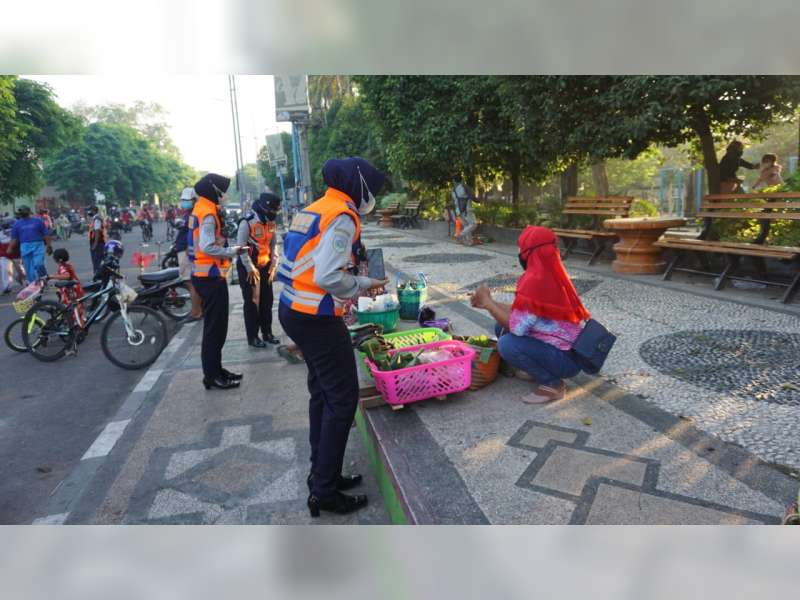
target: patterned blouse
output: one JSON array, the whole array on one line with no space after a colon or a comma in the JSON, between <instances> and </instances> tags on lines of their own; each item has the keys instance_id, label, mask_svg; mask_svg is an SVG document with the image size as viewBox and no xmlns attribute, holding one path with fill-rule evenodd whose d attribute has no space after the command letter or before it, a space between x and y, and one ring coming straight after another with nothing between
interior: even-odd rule
<instances>
[{"instance_id":1,"label":"patterned blouse","mask_svg":"<svg viewBox=\"0 0 800 600\"><path fill-rule=\"evenodd\" d=\"M535 338L564 351L569 351L583 328L583 324L575 324L567 321L553 320L541 317L526 311L511 309L509 324L510 333L519 336L527 336Z\"/></svg>"}]
</instances>

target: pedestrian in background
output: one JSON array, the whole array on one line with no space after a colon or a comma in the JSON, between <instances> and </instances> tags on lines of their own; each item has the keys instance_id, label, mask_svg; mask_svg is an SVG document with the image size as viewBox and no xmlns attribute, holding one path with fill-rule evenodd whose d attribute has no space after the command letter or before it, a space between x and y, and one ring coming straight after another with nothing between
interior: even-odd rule
<instances>
[{"instance_id":1,"label":"pedestrian in background","mask_svg":"<svg viewBox=\"0 0 800 600\"><path fill-rule=\"evenodd\" d=\"M240 220L237 235L237 244L246 247L248 251L240 255L237 260L238 281L242 291L244 319L248 345L262 349L269 344L277 345L280 341L272 334L272 317L273 297L272 282L274 271L277 266L276 245L277 240L276 219L282 200L274 194L265 191L253 203L250 213ZM259 339L259 329L262 335Z\"/></svg>"},{"instance_id":2,"label":"pedestrian in background","mask_svg":"<svg viewBox=\"0 0 800 600\"><path fill-rule=\"evenodd\" d=\"M193 209L189 225L192 235L190 243L194 258L192 265L192 284L202 299L204 324L201 353L203 373L203 384L206 389L228 389L240 386L242 375L225 370L222 365L222 350L227 337L229 310L229 300L227 275L231 260L247 249L237 246L229 247L223 231L219 205L230 184L230 179L210 172L197 182L194 189L198 196Z\"/></svg>"},{"instance_id":3,"label":"pedestrian in background","mask_svg":"<svg viewBox=\"0 0 800 600\"><path fill-rule=\"evenodd\" d=\"M460 233L457 228L456 238L459 242L473 245L473 233L477 226L477 221L472 206L472 201L476 199L472 189L463 182L456 180L452 195L454 203L456 215L456 219L461 221Z\"/></svg>"},{"instance_id":4,"label":"pedestrian in background","mask_svg":"<svg viewBox=\"0 0 800 600\"><path fill-rule=\"evenodd\" d=\"M189 228L189 220L197 197L193 187L187 187L182 191L179 204L181 213L176 222L176 238L174 246L177 253L180 278L185 282L190 291L192 306L190 317L194 321L202 316L202 302L199 295L192 284L191 280L193 256L189 252L191 232Z\"/></svg>"},{"instance_id":5,"label":"pedestrian in background","mask_svg":"<svg viewBox=\"0 0 800 600\"><path fill-rule=\"evenodd\" d=\"M104 250L107 239L107 232L105 223L96 206L90 206L87 211L89 218L89 234L90 252L93 268L94 275L98 274L104 255Z\"/></svg>"},{"instance_id":6,"label":"pedestrian in background","mask_svg":"<svg viewBox=\"0 0 800 600\"><path fill-rule=\"evenodd\" d=\"M32 217L30 208L26 206L20 206L18 210L18 218L11 230L10 254L18 250L24 265L28 283L32 283L39 278L47 275L45 264L45 253L52 254L51 239L43 221L37 217Z\"/></svg>"},{"instance_id":7,"label":"pedestrian in background","mask_svg":"<svg viewBox=\"0 0 800 600\"><path fill-rule=\"evenodd\" d=\"M308 368L311 471L307 480L310 493L307 503L312 517L319 516L321 510L344 514L367 506L366 495L346 495L341 492L361 484L361 475L342 475L344 455L359 396L359 386L350 336L342 318L344 301L368 289L382 288L389 282L354 275L348 270L357 264L356 250L360 247L361 216L369 213L375 206L374 194L381 189L386 176L361 157L327 160L322 169L323 179L328 188L324 196L295 215L285 239L278 277L284 284L279 307L279 318L285 332L299 346Z\"/></svg>"}]
</instances>

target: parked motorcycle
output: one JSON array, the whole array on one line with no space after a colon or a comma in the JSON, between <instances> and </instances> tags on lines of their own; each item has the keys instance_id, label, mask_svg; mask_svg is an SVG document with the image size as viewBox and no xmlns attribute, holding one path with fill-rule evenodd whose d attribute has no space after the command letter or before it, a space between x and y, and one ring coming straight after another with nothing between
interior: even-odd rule
<instances>
[{"instance_id":1,"label":"parked motorcycle","mask_svg":"<svg viewBox=\"0 0 800 600\"><path fill-rule=\"evenodd\" d=\"M161 263L161 268L164 269L174 268L179 266L178 253L175 242L173 243L168 252L164 256Z\"/></svg>"},{"instance_id":2,"label":"parked motorcycle","mask_svg":"<svg viewBox=\"0 0 800 600\"><path fill-rule=\"evenodd\" d=\"M170 268L159 271L141 274L138 278L143 287L136 289L138 295L135 304L143 304L155 310L160 310L173 319L178 320L188 317L191 311L191 294L186 282L181 279L178 268Z\"/></svg>"}]
</instances>

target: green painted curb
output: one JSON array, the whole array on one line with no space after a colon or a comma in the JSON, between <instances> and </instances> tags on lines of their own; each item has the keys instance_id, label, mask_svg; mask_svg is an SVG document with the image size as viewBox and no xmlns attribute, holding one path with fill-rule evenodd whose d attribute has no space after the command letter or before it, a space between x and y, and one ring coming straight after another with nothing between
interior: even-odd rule
<instances>
[{"instance_id":1,"label":"green painted curb","mask_svg":"<svg viewBox=\"0 0 800 600\"><path fill-rule=\"evenodd\" d=\"M384 465L375 441L370 434L363 411L363 407L359 406L355 416L356 425L362 435L370 464L378 482L378 486L391 521L394 524L408 524L408 520L396 492L391 479Z\"/></svg>"}]
</instances>

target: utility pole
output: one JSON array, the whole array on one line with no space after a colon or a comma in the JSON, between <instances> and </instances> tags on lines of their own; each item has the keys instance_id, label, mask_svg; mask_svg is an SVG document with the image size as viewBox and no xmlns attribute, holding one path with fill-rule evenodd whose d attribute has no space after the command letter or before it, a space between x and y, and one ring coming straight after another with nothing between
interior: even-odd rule
<instances>
[{"instance_id":1,"label":"utility pole","mask_svg":"<svg viewBox=\"0 0 800 600\"><path fill-rule=\"evenodd\" d=\"M244 210L245 195L246 191L242 174L244 165L241 144L241 139L238 110L238 99L236 94L235 79L235 75L229 75L229 90L233 125L236 167L236 187L240 200L240 208Z\"/></svg>"}]
</instances>

